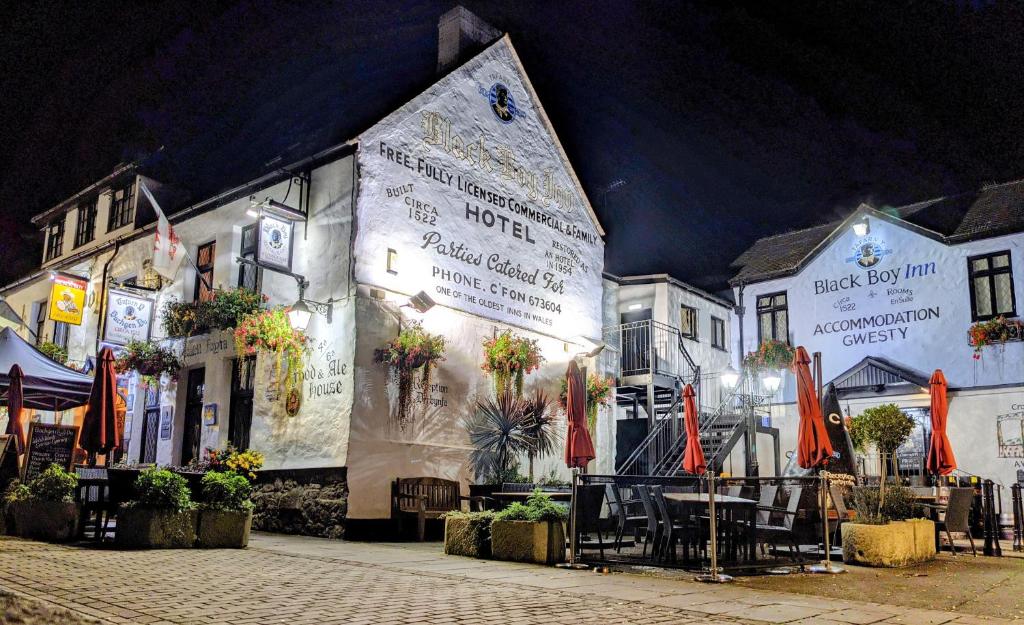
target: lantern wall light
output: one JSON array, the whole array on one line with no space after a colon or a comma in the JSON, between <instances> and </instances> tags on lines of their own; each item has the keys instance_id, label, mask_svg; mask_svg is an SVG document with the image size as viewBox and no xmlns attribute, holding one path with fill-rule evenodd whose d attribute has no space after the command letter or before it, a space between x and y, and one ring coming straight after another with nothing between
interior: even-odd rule
<instances>
[{"instance_id":1,"label":"lantern wall light","mask_svg":"<svg viewBox=\"0 0 1024 625\"><path fill-rule=\"evenodd\" d=\"M766 391L774 395L779 389L781 385L782 379L781 375L775 371L769 371L761 378Z\"/></svg>"},{"instance_id":2,"label":"lantern wall light","mask_svg":"<svg viewBox=\"0 0 1024 625\"><path fill-rule=\"evenodd\" d=\"M738 371L729 364L720 374L720 379L723 386L727 389L734 389L738 383L740 375Z\"/></svg>"},{"instance_id":3,"label":"lantern wall light","mask_svg":"<svg viewBox=\"0 0 1024 625\"><path fill-rule=\"evenodd\" d=\"M858 237L862 237L867 236L870 232L870 225L867 217L866 216L861 219L853 222L852 227L854 234Z\"/></svg>"}]
</instances>

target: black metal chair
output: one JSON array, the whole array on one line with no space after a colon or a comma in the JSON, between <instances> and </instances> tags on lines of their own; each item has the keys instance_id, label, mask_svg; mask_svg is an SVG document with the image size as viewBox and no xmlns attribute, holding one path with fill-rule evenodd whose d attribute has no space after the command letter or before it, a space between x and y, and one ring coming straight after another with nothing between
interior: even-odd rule
<instances>
[{"instance_id":1,"label":"black metal chair","mask_svg":"<svg viewBox=\"0 0 1024 625\"><path fill-rule=\"evenodd\" d=\"M791 486L789 498L785 507L765 506L758 506L759 514L766 511L769 515L769 522L765 524L758 523L756 529L758 541L776 547L784 540L789 543L790 553L795 555L797 559L802 561L802 557L794 530L794 525L800 503L803 487L799 486ZM772 513L779 513L782 521L777 524L771 522Z\"/></svg>"},{"instance_id":2,"label":"black metal chair","mask_svg":"<svg viewBox=\"0 0 1024 625\"><path fill-rule=\"evenodd\" d=\"M105 538L109 530L111 517L116 513L118 503L111 501L107 469L99 467L86 467L76 466L74 470L79 479L79 483L75 493L75 501L80 505L80 518L78 532L79 538L84 538L89 530L92 530L94 540L101 541Z\"/></svg>"},{"instance_id":3,"label":"black metal chair","mask_svg":"<svg viewBox=\"0 0 1024 625\"><path fill-rule=\"evenodd\" d=\"M576 526L571 530L577 533L577 549L582 552L583 548L591 548L592 544L578 538L593 533L596 537L601 559L604 560L604 541L601 534L601 514L605 498L605 487L600 484L577 485L576 493L577 499L575 520Z\"/></svg>"},{"instance_id":4,"label":"black metal chair","mask_svg":"<svg viewBox=\"0 0 1024 625\"><path fill-rule=\"evenodd\" d=\"M677 561L676 542L684 543L684 559L688 559L689 547L684 539L693 528L686 520L674 519L670 511L662 486L650 486L651 497L662 519L660 543L657 550L659 555L666 560Z\"/></svg>"},{"instance_id":5,"label":"black metal chair","mask_svg":"<svg viewBox=\"0 0 1024 625\"><path fill-rule=\"evenodd\" d=\"M636 542L639 532L639 528L647 523L648 517L645 515L631 514L630 505L639 505L641 501L632 499L624 500L617 485L610 483L605 485L605 494L609 507L610 513L616 520L616 528L614 542L616 552L620 552L625 533L629 529L634 529L634 542Z\"/></svg>"},{"instance_id":6,"label":"black metal chair","mask_svg":"<svg viewBox=\"0 0 1024 625\"><path fill-rule=\"evenodd\" d=\"M936 531L945 531L953 556L958 555L950 532L962 532L966 534L970 542L973 555L978 556L970 529L969 517L975 494L974 489L970 488L951 488L949 498L945 511L944 519L936 522Z\"/></svg>"},{"instance_id":7,"label":"black metal chair","mask_svg":"<svg viewBox=\"0 0 1024 625\"><path fill-rule=\"evenodd\" d=\"M657 555L656 551L661 537L662 529L662 524L657 511L648 486L641 484L637 484L634 488L645 511L647 518L647 525L642 552L642 557L646 557L647 548L649 544L652 545L652 556Z\"/></svg>"}]
</instances>

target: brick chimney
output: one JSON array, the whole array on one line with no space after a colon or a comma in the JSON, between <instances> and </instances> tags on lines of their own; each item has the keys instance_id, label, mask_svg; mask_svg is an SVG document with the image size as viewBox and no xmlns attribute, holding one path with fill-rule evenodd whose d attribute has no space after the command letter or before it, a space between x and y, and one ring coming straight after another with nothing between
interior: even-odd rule
<instances>
[{"instance_id":1,"label":"brick chimney","mask_svg":"<svg viewBox=\"0 0 1024 625\"><path fill-rule=\"evenodd\" d=\"M442 73L453 67L501 36L501 32L461 5L457 5L440 17L438 24L438 73Z\"/></svg>"}]
</instances>

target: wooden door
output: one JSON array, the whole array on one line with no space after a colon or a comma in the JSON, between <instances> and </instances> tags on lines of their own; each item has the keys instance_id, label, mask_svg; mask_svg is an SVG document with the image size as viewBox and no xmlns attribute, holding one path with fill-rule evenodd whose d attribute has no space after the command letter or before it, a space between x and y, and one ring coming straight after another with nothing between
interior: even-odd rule
<instances>
[{"instance_id":1,"label":"wooden door","mask_svg":"<svg viewBox=\"0 0 1024 625\"><path fill-rule=\"evenodd\" d=\"M180 464L184 466L200 458L200 452L203 402L205 387L205 368L189 369L187 380L182 439L181 456Z\"/></svg>"},{"instance_id":2,"label":"wooden door","mask_svg":"<svg viewBox=\"0 0 1024 625\"><path fill-rule=\"evenodd\" d=\"M244 358L240 368L237 359L233 361L230 413L229 420L229 441L236 449L245 450L249 448L251 422L252 421L256 359L254 355Z\"/></svg>"}]
</instances>

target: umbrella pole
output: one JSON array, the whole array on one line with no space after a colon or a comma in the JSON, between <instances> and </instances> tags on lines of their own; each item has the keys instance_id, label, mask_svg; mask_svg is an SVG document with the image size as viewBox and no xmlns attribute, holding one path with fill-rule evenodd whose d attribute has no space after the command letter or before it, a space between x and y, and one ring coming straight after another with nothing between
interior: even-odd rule
<instances>
[{"instance_id":1,"label":"umbrella pole","mask_svg":"<svg viewBox=\"0 0 1024 625\"><path fill-rule=\"evenodd\" d=\"M715 477L713 471L708 471L709 524L710 544L710 548L711 552L710 557L710 573L704 573L695 577L695 581L710 583L725 583L733 581L733 577L725 574L719 574L718 570L717 553L717 522L715 506Z\"/></svg>"},{"instance_id":2,"label":"umbrella pole","mask_svg":"<svg viewBox=\"0 0 1024 625\"><path fill-rule=\"evenodd\" d=\"M836 574L847 573L846 569L840 566L832 566L831 557L830 535L828 525L828 503L829 499L828 482L828 478L825 471L819 471L820 497L820 506L822 518L824 558L822 563L807 567L807 571L811 573Z\"/></svg>"},{"instance_id":3,"label":"umbrella pole","mask_svg":"<svg viewBox=\"0 0 1024 625\"><path fill-rule=\"evenodd\" d=\"M589 567L584 564L576 564L577 540L577 505L579 474L579 468L575 466L572 470L572 495L571 499L569 524L570 530L570 551L569 562L556 565L556 568L578 569L583 570Z\"/></svg>"}]
</instances>

